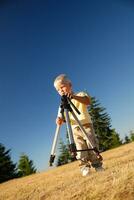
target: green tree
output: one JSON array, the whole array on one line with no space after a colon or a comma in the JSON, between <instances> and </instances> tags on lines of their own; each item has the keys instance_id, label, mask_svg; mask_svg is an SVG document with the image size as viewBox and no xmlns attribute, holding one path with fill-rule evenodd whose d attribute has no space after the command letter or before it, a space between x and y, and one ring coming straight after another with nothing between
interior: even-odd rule
<instances>
[{"instance_id":1,"label":"green tree","mask_svg":"<svg viewBox=\"0 0 134 200\"><path fill-rule=\"evenodd\" d=\"M89 113L91 116L91 117L93 124L95 132L99 140L100 149L104 151L111 148L118 146L122 143L120 139L119 134L115 132L115 130L111 128L111 120L104 107L102 107L98 100L94 97L91 97L91 105L89 107Z\"/></svg>"},{"instance_id":2,"label":"green tree","mask_svg":"<svg viewBox=\"0 0 134 200\"><path fill-rule=\"evenodd\" d=\"M134 131L132 129L130 132L130 140L133 141L134 141Z\"/></svg>"},{"instance_id":3,"label":"green tree","mask_svg":"<svg viewBox=\"0 0 134 200\"><path fill-rule=\"evenodd\" d=\"M10 179L14 179L13 178L17 177L16 170L16 164L13 164L12 159L11 161L10 151L11 151L10 149L8 150L7 151L4 145L0 143L0 183L1 183Z\"/></svg>"},{"instance_id":4,"label":"green tree","mask_svg":"<svg viewBox=\"0 0 134 200\"><path fill-rule=\"evenodd\" d=\"M34 166L33 165L33 161L31 160L29 160L28 156L24 154L23 153L20 157L18 164L18 171L19 177L26 176L31 174L36 173L36 170Z\"/></svg>"},{"instance_id":5,"label":"green tree","mask_svg":"<svg viewBox=\"0 0 134 200\"><path fill-rule=\"evenodd\" d=\"M111 129L111 134L112 140L111 138L110 142L108 146L110 149L113 148L120 146L122 144L122 140L120 139L119 134L114 130L116 129Z\"/></svg>"},{"instance_id":6,"label":"green tree","mask_svg":"<svg viewBox=\"0 0 134 200\"><path fill-rule=\"evenodd\" d=\"M130 140L129 136L126 135L124 139L124 141L125 139L124 144L130 143L131 142L131 138Z\"/></svg>"},{"instance_id":7,"label":"green tree","mask_svg":"<svg viewBox=\"0 0 134 200\"><path fill-rule=\"evenodd\" d=\"M59 147L60 145L59 150L59 155L57 160L57 164L56 165L58 166L66 164L75 160L71 155L69 151L68 146L69 145L65 144L64 143L60 138Z\"/></svg>"}]
</instances>

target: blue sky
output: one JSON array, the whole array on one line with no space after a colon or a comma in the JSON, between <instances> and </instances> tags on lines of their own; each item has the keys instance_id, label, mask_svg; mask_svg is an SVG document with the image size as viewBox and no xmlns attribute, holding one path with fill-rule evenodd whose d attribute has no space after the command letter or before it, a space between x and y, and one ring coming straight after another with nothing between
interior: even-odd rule
<instances>
[{"instance_id":1,"label":"blue sky","mask_svg":"<svg viewBox=\"0 0 134 200\"><path fill-rule=\"evenodd\" d=\"M56 126L55 120L60 99L53 86L53 81L56 76L62 73L68 74L73 83L74 91L87 90L91 96L95 96L100 102L110 116L112 127L115 128L122 138L134 128L133 122L134 116L134 91L133 93L134 80L134 5L133 1L117 0L97 0L93 1L87 0L53 0L49 1L25 0L7 0L0 3L0 140L6 147L11 149L11 155L14 161L17 162L21 153L26 153L33 161L38 170L41 171L47 168L51 147ZM61 131L61 137L64 136L64 126Z\"/></svg>"}]
</instances>

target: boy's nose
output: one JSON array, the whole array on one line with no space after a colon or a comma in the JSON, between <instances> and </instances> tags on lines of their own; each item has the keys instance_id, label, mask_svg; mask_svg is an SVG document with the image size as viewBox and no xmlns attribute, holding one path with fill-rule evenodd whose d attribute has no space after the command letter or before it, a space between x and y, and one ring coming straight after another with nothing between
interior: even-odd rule
<instances>
[{"instance_id":1,"label":"boy's nose","mask_svg":"<svg viewBox=\"0 0 134 200\"><path fill-rule=\"evenodd\" d=\"M61 89L62 94L63 92L65 91Z\"/></svg>"}]
</instances>

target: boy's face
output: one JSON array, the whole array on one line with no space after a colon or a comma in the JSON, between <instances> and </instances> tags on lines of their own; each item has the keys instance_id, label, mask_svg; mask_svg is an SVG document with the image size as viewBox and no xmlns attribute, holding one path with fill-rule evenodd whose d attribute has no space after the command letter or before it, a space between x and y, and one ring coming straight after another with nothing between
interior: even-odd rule
<instances>
[{"instance_id":1,"label":"boy's face","mask_svg":"<svg viewBox=\"0 0 134 200\"><path fill-rule=\"evenodd\" d=\"M72 88L71 83L61 84L63 83L58 83L56 87L57 92L62 96L72 92Z\"/></svg>"}]
</instances>

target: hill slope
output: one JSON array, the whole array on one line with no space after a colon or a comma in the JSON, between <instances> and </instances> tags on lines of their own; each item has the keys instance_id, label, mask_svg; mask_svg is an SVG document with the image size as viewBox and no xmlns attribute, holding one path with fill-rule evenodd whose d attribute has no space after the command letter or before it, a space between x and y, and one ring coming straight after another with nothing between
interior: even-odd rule
<instances>
[{"instance_id":1,"label":"hill slope","mask_svg":"<svg viewBox=\"0 0 134 200\"><path fill-rule=\"evenodd\" d=\"M0 184L0 200L65 200L113 200L134 200L134 143L129 143L131 144L124 145L118 148L103 153L104 161L104 166L106 170L103 172L96 172L92 168L90 176L86 177L82 177L79 171L78 163L77 161L73 163L69 164L44 172L18 179L16 179Z\"/></svg>"}]
</instances>

